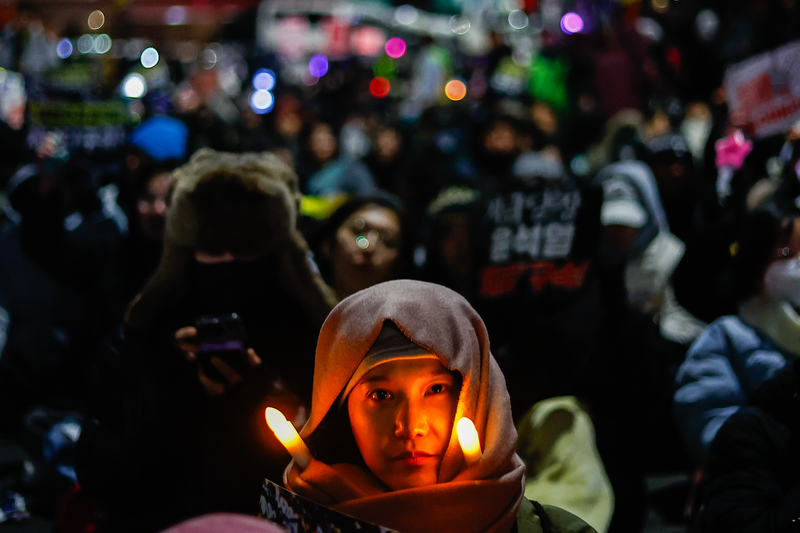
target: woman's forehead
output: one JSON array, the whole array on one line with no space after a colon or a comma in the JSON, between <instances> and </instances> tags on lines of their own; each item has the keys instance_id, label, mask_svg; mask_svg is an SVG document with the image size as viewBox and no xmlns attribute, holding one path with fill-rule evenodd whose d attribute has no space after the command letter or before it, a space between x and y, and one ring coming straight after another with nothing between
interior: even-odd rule
<instances>
[{"instance_id":1,"label":"woman's forehead","mask_svg":"<svg viewBox=\"0 0 800 533\"><path fill-rule=\"evenodd\" d=\"M444 366L440 360L434 356L421 358L420 357L402 358L382 363L376 366L366 373L360 383L366 383L396 379L419 378L425 378L445 376L452 377L452 372Z\"/></svg>"}]
</instances>

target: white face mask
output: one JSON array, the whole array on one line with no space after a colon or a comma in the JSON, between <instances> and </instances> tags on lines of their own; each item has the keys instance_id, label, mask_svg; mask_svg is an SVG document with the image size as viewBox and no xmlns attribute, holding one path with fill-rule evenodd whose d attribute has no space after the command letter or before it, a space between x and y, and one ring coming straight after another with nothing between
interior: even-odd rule
<instances>
[{"instance_id":1,"label":"white face mask","mask_svg":"<svg viewBox=\"0 0 800 533\"><path fill-rule=\"evenodd\" d=\"M766 271L764 279L764 284L768 292L774 296L787 301L796 308L800 308L800 257L796 257L791 259L776 261L771 264Z\"/></svg>"}]
</instances>

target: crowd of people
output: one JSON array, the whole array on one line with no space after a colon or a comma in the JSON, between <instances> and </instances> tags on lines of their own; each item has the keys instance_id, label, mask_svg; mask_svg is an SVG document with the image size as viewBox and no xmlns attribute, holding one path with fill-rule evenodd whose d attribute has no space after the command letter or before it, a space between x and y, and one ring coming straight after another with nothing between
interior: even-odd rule
<instances>
[{"instance_id":1,"label":"crowd of people","mask_svg":"<svg viewBox=\"0 0 800 533\"><path fill-rule=\"evenodd\" d=\"M31 460L0 486L27 495L30 509L53 518L59 531L161 531L189 519L215 513L258 514L258 493L265 478L321 504L397 531L642 531L647 511L646 475L679 470L697 481L687 496L686 527L706 531L793 531L800 522L800 466L796 454L800 389L800 121L772 135L759 135L733 111L723 84L725 67L800 38L800 6L793 2L746 0L739 2L602 3L584 33L541 28L540 47L525 64L506 32L493 31L485 54L470 57L430 37L409 45L404 89L379 97L369 91L375 66L351 56L334 62L312 85L283 82L279 60L250 43L249 80L262 66L272 67L274 104L268 112L227 97L219 68L172 68L160 89L132 106L141 113L114 149L89 149L59 130L0 108L0 437L24 444ZM18 73L31 100L100 99L102 95L53 90L36 47L51 44L35 6L23 2L3 30L0 57L3 78ZM307 442L314 457L309 466L298 466L264 422L265 407L279 407ZM482 439L483 457L466 465L453 435L455 419L471 417ZM421 79L466 79L467 97L449 100L441 86L426 100Z\"/></svg>"}]
</instances>

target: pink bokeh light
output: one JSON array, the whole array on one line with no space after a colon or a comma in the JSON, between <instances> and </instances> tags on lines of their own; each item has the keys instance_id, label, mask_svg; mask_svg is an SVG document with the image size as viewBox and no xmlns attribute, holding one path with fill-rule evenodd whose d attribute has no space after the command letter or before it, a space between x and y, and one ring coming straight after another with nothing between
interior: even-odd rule
<instances>
[{"instance_id":1,"label":"pink bokeh light","mask_svg":"<svg viewBox=\"0 0 800 533\"><path fill-rule=\"evenodd\" d=\"M385 49L386 54L390 57L396 59L404 55L406 51L406 44L403 38L395 37L390 39L386 42Z\"/></svg>"},{"instance_id":2,"label":"pink bokeh light","mask_svg":"<svg viewBox=\"0 0 800 533\"><path fill-rule=\"evenodd\" d=\"M577 33L583 30L584 24L582 19L578 14L573 12L569 12L564 15L561 20L561 28L564 33L571 34Z\"/></svg>"}]
</instances>

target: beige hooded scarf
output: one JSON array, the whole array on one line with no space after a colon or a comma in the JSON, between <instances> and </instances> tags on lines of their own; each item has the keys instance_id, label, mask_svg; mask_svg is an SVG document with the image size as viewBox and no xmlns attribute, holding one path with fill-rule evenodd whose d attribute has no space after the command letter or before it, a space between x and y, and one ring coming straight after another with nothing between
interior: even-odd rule
<instances>
[{"instance_id":1,"label":"beige hooded scarf","mask_svg":"<svg viewBox=\"0 0 800 533\"><path fill-rule=\"evenodd\" d=\"M384 321L391 321L412 341L438 357L446 368L462 374L462 384L455 419L465 416L472 419L479 434L483 455L478 462L467 468L454 430L440 468L438 484L429 486L392 491L383 485L366 467L353 464L326 464L316 459L303 471L292 461L284 476L287 487L298 494L351 516L406 533L429 532L477 532L506 533L511 530L523 498L525 466L513 450L517 437L504 378L489 348L488 333L481 318L463 297L449 289L435 284L408 280L397 280L379 284L350 296L334 308L322 328L317 346L311 415L300 436L314 442L314 432L328 412L339 408L339 397L370 348L379 336ZM318 451L325 441L314 444Z\"/></svg>"}]
</instances>

